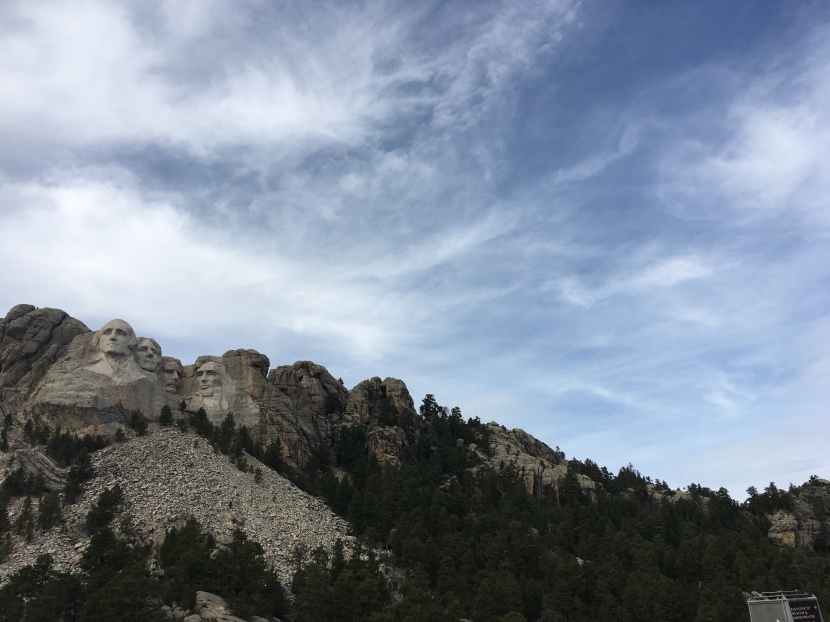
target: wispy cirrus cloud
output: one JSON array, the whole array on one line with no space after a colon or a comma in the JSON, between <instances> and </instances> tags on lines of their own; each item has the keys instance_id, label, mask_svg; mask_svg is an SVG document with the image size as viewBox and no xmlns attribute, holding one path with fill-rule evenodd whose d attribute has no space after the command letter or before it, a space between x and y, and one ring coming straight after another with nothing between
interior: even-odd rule
<instances>
[{"instance_id":1,"label":"wispy cirrus cloud","mask_svg":"<svg viewBox=\"0 0 830 622\"><path fill-rule=\"evenodd\" d=\"M658 195L671 212L683 218L734 219L740 224L772 219L786 214L806 223L807 227L828 225L823 198L830 187L830 117L823 103L830 94L827 87L830 76L830 47L826 42L827 26L818 26L815 32L794 49L785 50L767 72L732 84L734 92L721 117L710 119L710 130L693 136L679 136L677 141L669 145L660 168L663 180Z\"/></svg>"},{"instance_id":2,"label":"wispy cirrus cloud","mask_svg":"<svg viewBox=\"0 0 830 622\"><path fill-rule=\"evenodd\" d=\"M508 94L511 77L528 69L539 53L554 44L557 35L548 31L553 23L558 30L573 18L573 3L563 1L478 14L442 8L446 24L431 35L433 46L424 50L419 39L428 7L396 7L372 2L357 10L332 4L292 12L287 20L263 4L241 12L222 3L207 3L195 17L191 4L175 10L161 3L142 8L86 0L72 5L12 3L3 8L5 22L15 25L1 33L6 53L0 63L2 113L17 129L31 135L79 144L120 141L173 142L206 157L208 148L224 144L260 145L283 141L314 145L364 142L366 133L409 115L433 115L432 123L455 132L481 117L483 108L498 102L493 93Z\"/></svg>"},{"instance_id":3,"label":"wispy cirrus cloud","mask_svg":"<svg viewBox=\"0 0 830 622\"><path fill-rule=\"evenodd\" d=\"M633 294L642 294L656 288L667 288L679 285L687 281L694 281L708 278L714 271L710 260L701 256L691 255L678 256L661 258L648 265L626 270L621 270L605 275L608 281L595 286L583 285L578 277L569 276L558 282L550 283L545 287L558 290L565 301L578 306L588 308L599 302L614 296Z\"/></svg>"}]
</instances>

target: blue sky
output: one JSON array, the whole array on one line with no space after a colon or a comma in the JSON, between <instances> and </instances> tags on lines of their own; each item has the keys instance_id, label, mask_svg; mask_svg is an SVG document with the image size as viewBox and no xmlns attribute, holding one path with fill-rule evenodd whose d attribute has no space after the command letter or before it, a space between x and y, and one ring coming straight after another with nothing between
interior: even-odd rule
<instances>
[{"instance_id":1,"label":"blue sky","mask_svg":"<svg viewBox=\"0 0 830 622\"><path fill-rule=\"evenodd\" d=\"M724 486L741 501L748 486L801 484L812 474L830 478L830 109L830 8L823 2L339 2L4 2L0 8L0 252L2 310L19 303L60 307L94 329L119 316L183 361L247 346L268 354L273 366L311 358L351 385L375 375L402 378L418 403L426 392L469 416L520 428L580 459L590 458L614 471L627 463L672 485Z\"/></svg>"}]
</instances>

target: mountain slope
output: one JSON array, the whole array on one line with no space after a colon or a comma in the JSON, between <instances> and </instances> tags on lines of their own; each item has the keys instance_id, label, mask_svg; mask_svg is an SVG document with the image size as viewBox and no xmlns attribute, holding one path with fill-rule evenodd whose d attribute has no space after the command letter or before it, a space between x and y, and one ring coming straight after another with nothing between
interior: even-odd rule
<instances>
[{"instance_id":1,"label":"mountain slope","mask_svg":"<svg viewBox=\"0 0 830 622\"><path fill-rule=\"evenodd\" d=\"M338 538L347 539L348 525L319 500L300 490L285 478L248 456L252 468L260 467L261 479L257 482L253 472L242 472L225 456L214 452L206 440L194 434L153 426L148 434L114 444L91 455L94 476L85 486L85 491L77 503L68 507L60 524L44 533L37 533L29 545L18 539L12 557L0 567L0 579L33 562L40 553L51 553L59 570L72 570L90 538L84 527L87 513L104 489L120 485L124 498L120 514L130 516L132 524L127 536L138 543L160 547L167 529L182 526L191 515L220 543L227 543L237 528L263 546L267 560L272 564L285 585L289 585L298 561L294 553L309 552L319 546L331 549ZM18 500L10 517L12 523L19 513L22 500Z\"/></svg>"}]
</instances>

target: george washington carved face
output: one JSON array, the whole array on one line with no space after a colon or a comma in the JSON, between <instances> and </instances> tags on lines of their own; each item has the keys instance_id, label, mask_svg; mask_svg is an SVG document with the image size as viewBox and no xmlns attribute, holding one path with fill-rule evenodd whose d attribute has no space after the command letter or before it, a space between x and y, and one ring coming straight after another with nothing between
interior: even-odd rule
<instances>
[{"instance_id":1,"label":"george washington carved face","mask_svg":"<svg viewBox=\"0 0 830 622\"><path fill-rule=\"evenodd\" d=\"M141 337L136 341L135 355L138 365L144 370L155 374L158 369L161 358L161 346L152 338Z\"/></svg>"},{"instance_id":2,"label":"george washington carved face","mask_svg":"<svg viewBox=\"0 0 830 622\"><path fill-rule=\"evenodd\" d=\"M135 332L129 324L122 320L118 319L114 319L107 323L99 332L98 349L108 357L119 358L127 358L133 354L132 349L135 342Z\"/></svg>"},{"instance_id":3,"label":"george washington carved face","mask_svg":"<svg viewBox=\"0 0 830 622\"><path fill-rule=\"evenodd\" d=\"M113 319L97 332L97 350L103 354L98 360L83 369L88 371L106 376L118 384L130 383L145 377L134 357L134 349L136 345L136 335L131 326L123 320Z\"/></svg>"}]
</instances>

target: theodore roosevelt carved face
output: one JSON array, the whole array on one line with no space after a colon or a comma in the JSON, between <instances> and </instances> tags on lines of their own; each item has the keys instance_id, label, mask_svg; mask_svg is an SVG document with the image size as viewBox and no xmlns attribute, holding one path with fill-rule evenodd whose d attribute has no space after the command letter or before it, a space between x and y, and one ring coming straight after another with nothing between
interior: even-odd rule
<instances>
[{"instance_id":1,"label":"theodore roosevelt carved face","mask_svg":"<svg viewBox=\"0 0 830 622\"><path fill-rule=\"evenodd\" d=\"M140 368L148 372L156 373L158 369L162 354L160 345L153 338L139 337L136 342L135 357Z\"/></svg>"},{"instance_id":2,"label":"theodore roosevelt carved face","mask_svg":"<svg viewBox=\"0 0 830 622\"><path fill-rule=\"evenodd\" d=\"M161 374L163 379L164 387L166 392L172 394L178 393L179 381L182 375L182 365L177 359L170 357L162 357Z\"/></svg>"}]
</instances>

